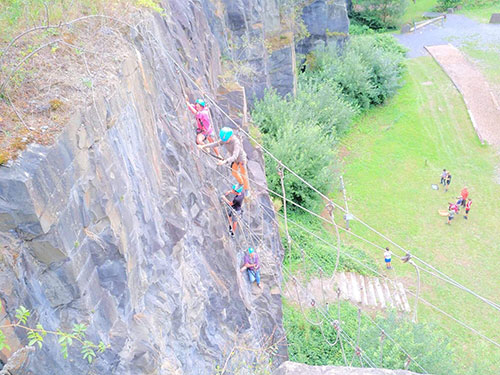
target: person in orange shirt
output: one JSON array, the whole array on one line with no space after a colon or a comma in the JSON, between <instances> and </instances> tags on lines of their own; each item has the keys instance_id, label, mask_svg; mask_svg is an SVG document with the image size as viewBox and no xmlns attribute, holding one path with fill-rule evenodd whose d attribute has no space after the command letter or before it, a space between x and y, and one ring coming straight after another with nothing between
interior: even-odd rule
<instances>
[{"instance_id":1,"label":"person in orange shirt","mask_svg":"<svg viewBox=\"0 0 500 375\"><path fill-rule=\"evenodd\" d=\"M469 194L467 187L464 187L461 191L461 198L462 196L461 206L465 207L466 206L466 202Z\"/></svg>"}]
</instances>

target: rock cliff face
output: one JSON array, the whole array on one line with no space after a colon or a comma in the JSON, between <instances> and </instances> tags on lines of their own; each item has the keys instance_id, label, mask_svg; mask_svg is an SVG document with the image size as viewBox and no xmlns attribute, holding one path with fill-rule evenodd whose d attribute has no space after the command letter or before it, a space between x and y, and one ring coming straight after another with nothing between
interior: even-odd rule
<instances>
[{"instance_id":1,"label":"rock cliff face","mask_svg":"<svg viewBox=\"0 0 500 375\"><path fill-rule=\"evenodd\" d=\"M296 47L298 53L306 54L319 45L336 45L340 47L345 41L348 35L349 27L349 20L347 16L347 4L345 0L315 0L306 5L302 11L302 18L310 35L299 42Z\"/></svg>"},{"instance_id":2,"label":"rock cliff face","mask_svg":"<svg viewBox=\"0 0 500 375\"><path fill-rule=\"evenodd\" d=\"M252 184L252 198L244 209L245 231L232 238L228 235L226 216L219 197L234 181L226 167L215 167L215 159L195 149L193 117L186 110L183 97L187 93L192 99L203 94L174 66L173 59L241 125L245 127L247 102L262 95L265 88L274 86L283 94L293 91L294 49L287 39L280 38L281 26L277 1L246 0L230 1L164 0L165 16L146 14L137 29L124 28L129 42L127 56L117 72L112 95L97 95L89 107L76 110L66 128L52 146L31 145L9 168L0 168L0 294L6 319L13 319L15 307L23 304L46 329L69 329L77 322L88 324L88 339L103 341L111 347L91 365L82 360L78 348L70 349L70 361L63 360L55 338L48 336L43 349L31 352L12 374L212 374L218 366L228 371L244 362L243 370L252 373L251 364L268 365L266 352L274 352L273 366L279 365L287 356L281 317L281 262L283 253L270 199L260 185L266 185L261 153L245 141ZM249 246L257 247L262 261L263 293L254 295L244 274L239 271L243 251ZM5 330L13 352L26 345L25 332ZM233 60L231 77L240 72L239 80L247 90L223 78L225 56ZM217 128L233 124L212 106L211 113ZM255 74L242 70L236 61L250 65ZM267 48L265 44L277 37L281 42ZM4 362L9 354L4 351L0 358Z\"/></svg>"}]
</instances>

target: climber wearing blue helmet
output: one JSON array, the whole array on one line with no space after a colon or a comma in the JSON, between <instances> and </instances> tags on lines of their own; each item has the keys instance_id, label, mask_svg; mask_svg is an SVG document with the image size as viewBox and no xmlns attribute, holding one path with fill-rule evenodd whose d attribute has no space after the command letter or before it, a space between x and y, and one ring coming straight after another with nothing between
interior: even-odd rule
<instances>
[{"instance_id":1,"label":"climber wearing blue helmet","mask_svg":"<svg viewBox=\"0 0 500 375\"><path fill-rule=\"evenodd\" d=\"M241 216L242 212L242 207L244 196L242 193L244 187L238 184L233 185L231 190L228 191L221 197L226 204L230 206L230 211L228 215L229 225L229 231L232 237L236 231L237 227L237 220L238 216ZM231 201L226 197L230 195L234 195Z\"/></svg>"},{"instance_id":2,"label":"climber wearing blue helmet","mask_svg":"<svg viewBox=\"0 0 500 375\"><path fill-rule=\"evenodd\" d=\"M190 103L187 94L185 97L188 108L195 115L196 121L196 144L201 145L206 142L204 141L213 142L215 137L213 128L211 125L209 113L208 109L204 100L200 99L197 99L194 105ZM217 157L221 157L217 148L218 147L214 147L214 151Z\"/></svg>"},{"instance_id":3,"label":"climber wearing blue helmet","mask_svg":"<svg viewBox=\"0 0 500 375\"><path fill-rule=\"evenodd\" d=\"M250 283L256 282L257 285L260 289L260 265L259 258L257 254L254 249L250 247L244 257L244 264L242 268L241 267L241 272L247 270L248 275Z\"/></svg>"},{"instance_id":4,"label":"climber wearing blue helmet","mask_svg":"<svg viewBox=\"0 0 500 375\"><path fill-rule=\"evenodd\" d=\"M226 163L230 163L232 171L232 174L236 179L239 184L243 186L246 196L250 196L248 178L246 165L247 163L247 157L243 147L241 139L237 136L233 134L234 130L228 127L223 127L220 131L220 140L212 143L198 146L199 148L213 147L221 145L225 146L230 155L227 159L222 160L217 163L218 165L222 165Z\"/></svg>"}]
</instances>

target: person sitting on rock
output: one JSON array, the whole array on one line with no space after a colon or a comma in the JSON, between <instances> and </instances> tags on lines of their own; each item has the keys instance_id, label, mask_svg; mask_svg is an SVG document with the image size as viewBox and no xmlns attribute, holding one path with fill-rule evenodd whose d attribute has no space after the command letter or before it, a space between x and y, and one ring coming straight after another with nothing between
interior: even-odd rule
<instances>
[{"instance_id":1,"label":"person sitting on rock","mask_svg":"<svg viewBox=\"0 0 500 375\"><path fill-rule=\"evenodd\" d=\"M217 165L222 165L228 163L230 163L233 175L240 185L243 185L245 192L245 196L249 197L250 195L249 184L247 172L247 157L243 147L242 141L240 138L233 134L233 128L225 127L220 130L220 140L215 142L197 146L200 148L213 147L221 145L225 146L230 155L228 158L217 162Z\"/></svg>"},{"instance_id":2,"label":"person sitting on rock","mask_svg":"<svg viewBox=\"0 0 500 375\"><path fill-rule=\"evenodd\" d=\"M244 199L244 195L242 194L243 186L239 185L240 184L236 184L232 186L232 190L227 191L221 198L231 207L231 209L228 215L229 225L229 231L232 237L235 233L237 228L237 217L241 216L242 210L242 204ZM235 195L231 200L227 199L227 195Z\"/></svg>"},{"instance_id":3,"label":"person sitting on rock","mask_svg":"<svg viewBox=\"0 0 500 375\"><path fill-rule=\"evenodd\" d=\"M256 282L258 288L260 288L260 267L259 258L257 254L254 249L250 247L244 257L244 264L242 268L241 267L241 272L247 270L248 276L250 283Z\"/></svg>"},{"instance_id":4,"label":"person sitting on rock","mask_svg":"<svg viewBox=\"0 0 500 375\"><path fill-rule=\"evenodd\" d=\"M201 99L197 99L194 105L190 103L187 94L185 97L188 108L195 115L196 121L196 143L199 145L203 145L206 141L210 142L214 142L214 131L211 125L209 113L205 101ZM214 147L214 151L216 156L221 157L217 148L218 147Z\"/></svg>"}]
</instances>

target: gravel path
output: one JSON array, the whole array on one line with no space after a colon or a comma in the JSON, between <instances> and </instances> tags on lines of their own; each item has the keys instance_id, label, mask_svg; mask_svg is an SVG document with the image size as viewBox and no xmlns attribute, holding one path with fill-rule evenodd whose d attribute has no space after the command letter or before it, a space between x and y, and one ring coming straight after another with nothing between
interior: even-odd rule
<instances>
[{"instance_id":1,"label":"gravel path","mask_svg":"<svg viewBox=\"0 0 500 375\"><path fill-rule=\"evenodd\" d=\"M476 44L481 47L489 48L493 46L500 46L500 24L481 24L462 15L449 14L443 24L429 25L413 33L399 34L394 35L401 43L409 49L407 56L410 58L428 55L424 47L425 46L441 45L450 43L456 47L458 47L471 42Z\"/></svg>"},{"instance_id":2,"label":"gravel path","mask_svg":"<svg viewBox=\"0 0 500 375\"><path fill-rule=\"evenodd\" d=\"M479 138L483 141L500 148L500 109L491 89L483 75L456 47L449 45L431 46L425 47L433 57L441 66L461 93L464 99L466 105Z\"/></svg>"}]
</instances>

